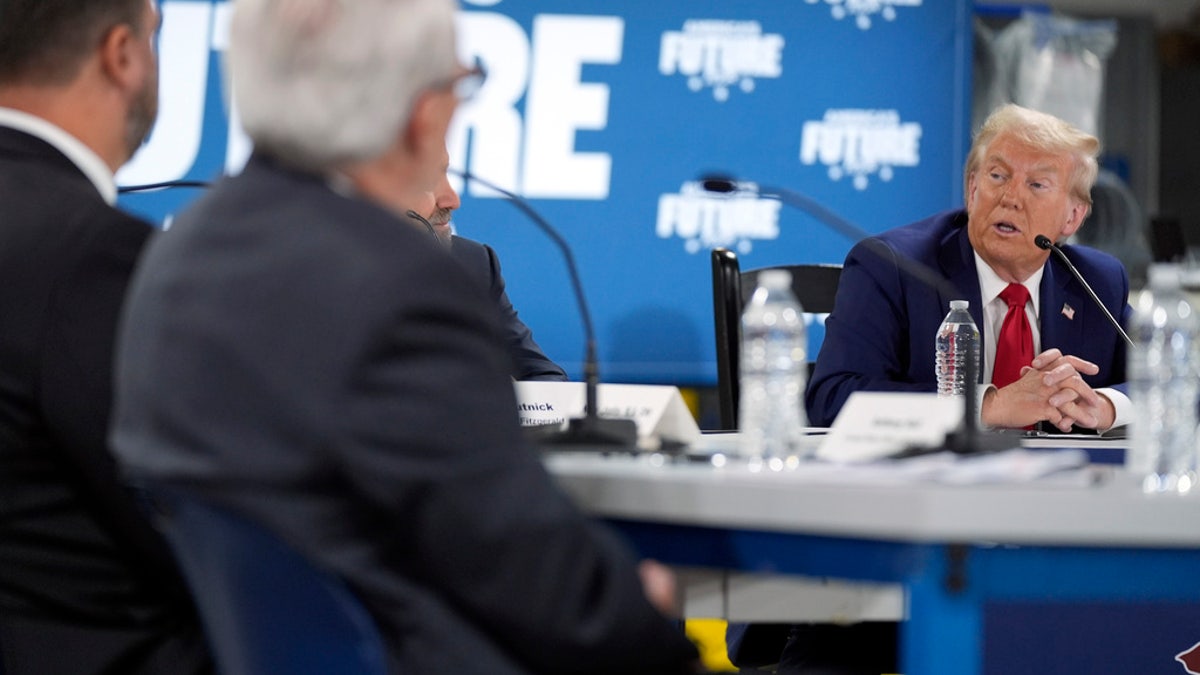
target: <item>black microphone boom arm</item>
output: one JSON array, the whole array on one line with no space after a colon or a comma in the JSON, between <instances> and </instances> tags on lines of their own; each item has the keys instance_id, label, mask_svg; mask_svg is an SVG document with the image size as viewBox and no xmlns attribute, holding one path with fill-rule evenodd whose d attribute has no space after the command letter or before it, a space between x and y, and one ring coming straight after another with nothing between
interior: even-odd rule
<instances>
[{"instance_id":1,"label":"black microphone boom arm","mask_svg":"<svg viewBox=\"0 0 1200 675\"><path fill-rule=\"evenodd\" d=\"M200 180L175 180L146 184L118 186L118 193L123 194L162 190L172 188L208 188L212 186L212 182Z\"/></svg>"},{"instance_id":2,"label":"black microphone boom arm","mask_svg":"<svg viewBox=\"0 0 1200 675\"><path fill-rule=\"evenodd\" d=\"M449 172L469 181L473 181L500 194L521 211L556 244L564 258L582 319L585 335L585 347L584 368L586 407L584 417L569 420L567 428L560 433L552 434L537 433L538 442L546 445L569 446L619 445L633 447L637 440L637 424L631 419L603 418L599 416L598 399L599 371L594 328L572 251L563 237L523 198L491 182L468 172L450 168Z\"/></svg>"},{"instance_id":3,"label":"black microphone boom arm","mask_svg":"<svg viewBox=\"0 0 1200 675\"><path fill-rule=\"evenodd\" d=\"M1072 263L1060 247L1044 235L1036 235L1035 244L1041 248L1051 251L1063 265L1067 268L1089 296L1094 303L1131 349L1135 348L1134 344L1126 332L1105 306L1078 270Z\"/></svg>"}]
</instances>

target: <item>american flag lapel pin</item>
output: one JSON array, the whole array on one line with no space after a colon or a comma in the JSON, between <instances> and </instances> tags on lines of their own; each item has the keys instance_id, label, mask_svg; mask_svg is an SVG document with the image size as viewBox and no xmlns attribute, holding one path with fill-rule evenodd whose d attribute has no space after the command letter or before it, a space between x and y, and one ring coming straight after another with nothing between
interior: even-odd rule
<instances>
[{"instance_id":1,"label":"american flag lapel pin","mask_svg":"<svg viewBox=\"0 0 1200 675\"><path fill-rule=\"evenodd\" d=\"M1075 310L1068 304L1064 302L1061 312L1068 320L1073 320L1075 314Z\"/></svg>"}]
</instances>

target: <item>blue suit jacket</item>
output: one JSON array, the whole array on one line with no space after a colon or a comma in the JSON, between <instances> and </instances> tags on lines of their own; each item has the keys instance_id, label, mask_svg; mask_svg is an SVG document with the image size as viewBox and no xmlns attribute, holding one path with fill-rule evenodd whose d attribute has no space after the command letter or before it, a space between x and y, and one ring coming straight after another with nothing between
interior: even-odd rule
<instances>
[{"instance_id":1,"label":"blue suit jacket","mask_svg":"<svg viewBox=\"0 0 1200 675\"><path fill-rule=\"evenodd\" d=\"M894 256L904 256L939 273L961 291L957 297L946 296L899 269L894 262L861 243L852 248L846 259L833 309L826 323L826 334L805 399L811 424L828 427L853 391L933 391L937 388L934 367L934 337L952 299L967 299L976 325L982 325L981 297L974 257L967 235L965 211L944 212L910 225L891 230L876 236ZM1125 343L1070 273L1053 259L1047 261L1040 289L1040 329L1042 350L1054 347L1099 365L1099 373L1083 378L1092 387L1113 386L1125 382ZM1131 311L1128 302L1129 281L1120 261L1107 254L1081 246L1061 247L1111 313L1126 325Z\"/></svg>"},{"instance_id":2,"label":"blue suit jacket","mask_svg":"<svg viewBox=\"0 0 1200 675\"><path fill-rule=\"evenodd\" d=\"M483 285L500 310L506 347L513 362L513 377L519 380L567 381L567 375L563 369L547 357L533 337L531 329L522 322L507 295L497 255L490 246L455 235L452 239L451 253L469 275Z\"/></svg>"}]
</instances>

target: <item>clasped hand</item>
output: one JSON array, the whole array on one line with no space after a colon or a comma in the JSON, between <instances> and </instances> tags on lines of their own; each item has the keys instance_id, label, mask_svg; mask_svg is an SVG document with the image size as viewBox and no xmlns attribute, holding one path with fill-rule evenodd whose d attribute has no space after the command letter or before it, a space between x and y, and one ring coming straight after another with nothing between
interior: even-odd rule
<instances>
[{"instance_id":1,"label":"clasped hand","mask_svg":"<svg viewBox=\"0 0 1200 675\"><path fill-rule=\"evenodd\" d=\"M984 397L982 408L982 422L991 427L1021 428L1045 420L1065 433L1075 425L1096 429L1108 429L1115 419L1115 409L1108 399L1091 388L1083 379L1083 375L1093 375L1100 371L1097 365L1074 356L1064 355L1057 349L1049 349L1035 357L1030 366L1024 367L1018 380L1002 388L989 390Z\"/></svg>"}]
</instances>

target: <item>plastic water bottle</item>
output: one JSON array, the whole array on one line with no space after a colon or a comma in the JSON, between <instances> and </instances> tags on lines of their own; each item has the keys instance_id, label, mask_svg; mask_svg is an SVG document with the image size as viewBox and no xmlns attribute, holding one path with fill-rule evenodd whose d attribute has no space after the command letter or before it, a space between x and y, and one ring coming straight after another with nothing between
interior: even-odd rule
<instances>
[{"instance_id":1,"label":"plastic water bottle","mask_svg":"<svg viewBox=\"0 0 1200 675\"><path fill-rule=\"evenodd\" d=\"M1160 264L1149 267L1148 287L1137 299L1128 332L1135 345L1128 357L1129 396L1134 409L1126 467L1142 480L1143 491L1149 493L1188 493L1195 487L1197 456L1196 440L1198 383L1197 376L1197 351L1200 323L1181 286L1182 269L1178 266Z\"/></svg>"},{"instance_id":2,"label":"plastic water bottle","mask_svg":"<svg viewBox=\"0 0 1200 675\"><path fill-rule=\"evenodd\" d=\"M968 374L968 359L970 359L975 373L979 373L980 336L972 317L968 310L969 303L965 300L952 300L950 304L950 310L941 324L936 334L935 363L938 396L964 396Z\"/></svg>"},{"instance_id":3,"label":"plastic water bottle","mask_svg":"<svg viewBox=\"0 0 1200 675\"><path fill-rule=\"evenodd\" d=\"M766 270L758 274L758 286L743 314L740 371L739 425L741 455L749 460L751 469L781 470L794 467L805 455L803 439L806 417L803 406L803 396L807 375L807 337L802 308L791 290L791 274L783 270Z\"/></svg>"}]
</instances>

